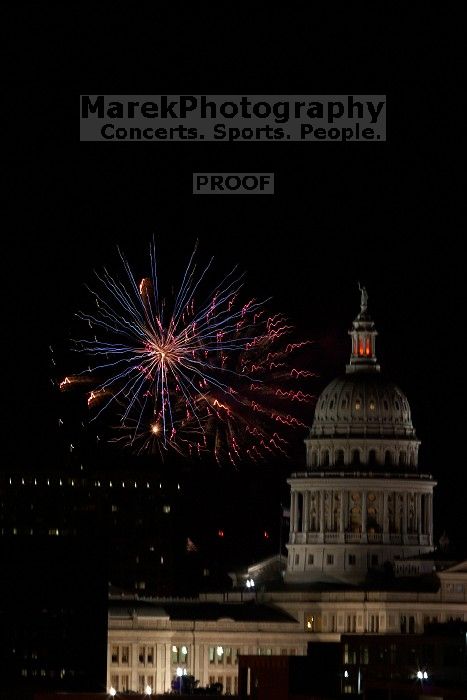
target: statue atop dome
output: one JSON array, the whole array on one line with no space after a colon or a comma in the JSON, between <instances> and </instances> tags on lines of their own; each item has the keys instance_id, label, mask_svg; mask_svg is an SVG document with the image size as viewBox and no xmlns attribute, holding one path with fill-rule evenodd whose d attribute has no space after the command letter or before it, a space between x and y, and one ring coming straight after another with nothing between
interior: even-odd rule
<instances>
[{"instance_id":1,"label":"statue atop dome","mask_svg":"<svg viewBox=\"0 0 467 700\"><path fill-rule=\"evenodd\" d=\"M362 313L366 312L368 304L368 294L365 286L361 287L360 282L358 282L359 291L361 292L361 313Z\"/></svg>"}]
</instances>

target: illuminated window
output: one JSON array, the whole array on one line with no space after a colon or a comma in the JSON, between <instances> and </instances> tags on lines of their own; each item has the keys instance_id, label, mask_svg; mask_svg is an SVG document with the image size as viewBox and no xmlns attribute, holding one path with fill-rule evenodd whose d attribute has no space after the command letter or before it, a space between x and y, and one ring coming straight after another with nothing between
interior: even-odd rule
<instances>
[{"instance_id":1,"label":"illuminated window","mask_svg":"<svg viewBox=\"0 0 467 700\"><path fill-rule=\"evenodd\" d=\"M172 664L184 664L188 663L188 648L186 644L182 644L180 647L175 644L172 647Z\"/></svg>"},{"instance_id":2,"label":"illuminated window","mask_svg":"<svg viewBox=\"0 0 467 700\"><path fill-rule=\"evenodd\" d=\"M372 399L369 404L369 407L370 411L375 411L376 407L376 405L374 401Z\"/></svg>"},{"instance_id":3,"label":"illuminated window","mask_svg":"<svg viewBox=\"0 0 467 700\"><path fill-rule=\"evenodd\" d=\"M355 403L355 409L356 411L360 411L361 407L361 400L359 399L357 399Z\"/></svg>"},{"instance_id":4,"label":"illuminated window","mask_svg":"<svg viewBox=\"0 0 467 700\"><path fill-rule=\"evenodd\" d=\"M356 615L347 615L346 618L346 632L355 633L356 631ZM347 660L349 661L345 661L345 663L354 663L357 661L353 661ZM355 652L352 653L355 654ZM349 658L350 660L350 655Z\"/></svg>"},{"instance_id":5,"label":"illuminated window","mask_svg":"<svg viewBox=\"0 0 467 700\"><path fill-rule=\"evenodd\" d=\"M369 617L369 631L375 633L379 632L379 615L377 614L370 614Z\"/></svg>"},{"instance_id":6,"label":"illuminated window","mask_svg":"<svg viewBox=\"0 0 467 700\"><path fill-rule=\"evenodd\" d=\"M321 615L313 613L306 616L306 629L311 632L322 632L322 620Z\"/></svg>"},{"instance_id":7,"label":"illuminated window","mask_svg":"<svg viewBox=\"0 0 467 700\"><path fill-rule=\"evenodd\" d=\"M163 511L165 514L169 514L171 510L170 505L164 505L163 507Z\"/></svg>"}]
</instances>

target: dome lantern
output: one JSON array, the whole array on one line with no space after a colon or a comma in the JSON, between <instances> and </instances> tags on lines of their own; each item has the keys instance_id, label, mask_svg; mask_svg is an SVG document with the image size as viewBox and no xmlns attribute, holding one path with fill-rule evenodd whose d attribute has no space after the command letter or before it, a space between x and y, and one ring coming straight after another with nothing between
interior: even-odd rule
<instances>
[{"instance_id":1,"label":"dome lantern","mask_svg":"<svg viewBox=\"0 0 467 700\"><path fill-rule=\"evenodd\" d=\"M367 310L368 302L368 296L365 286L361 287L359 282L359 289L361 293L361 297L360 312L353 322L352 327L349 333L352 339L352 345L350 361L346 368L346 373L362 371L380 371L380 367L377 363L375 351L375 341L377 333L374 323Z\"/></svg>"}]
</instances>

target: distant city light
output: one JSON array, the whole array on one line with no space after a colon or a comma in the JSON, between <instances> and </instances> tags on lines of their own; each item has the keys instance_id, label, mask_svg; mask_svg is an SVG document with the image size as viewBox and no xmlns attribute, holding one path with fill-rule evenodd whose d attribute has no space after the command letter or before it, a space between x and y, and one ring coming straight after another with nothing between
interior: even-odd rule
<instances>
[{"instance_id":1,"label":"distant city light","mask_svg":"<svg viewBox=\"0 0 467 700\"><path fill-rule=\"evenodd\" d=\"M349 673L346 669L344 672L344 677L347 678L349 677Z\"/></svg>"},{"instance_id":2,"label":"distant city light","mask_svg":"<svg viewBox=\"0 0 467 700\"><path fill-rule=\"evenodd\" d=\"M417 671L417 678L421 680L422 678L423 680L423 675L422 671Z\"/></svg>"},{"instance_id":3,"label":"distant city light","mask_svg":"<svg viewBox=\"0 0 467 700\"><path fill-rule=\"evenodd\" d=\"M114 687L111 686L109 690L109 695L113 697L116 695L116 691Z\"/></svg>"},{"instance_id":4,"label":"distant city light","mask_svg":"<svg viewBox=\"0 0 467 700\"><path fill-rule=\"evenodd\" d=\"M246 582L246 587L249 588L253 588L255 587L255 583L253 579L252 578L248 578Z\"/></svg>"}]
</instances>

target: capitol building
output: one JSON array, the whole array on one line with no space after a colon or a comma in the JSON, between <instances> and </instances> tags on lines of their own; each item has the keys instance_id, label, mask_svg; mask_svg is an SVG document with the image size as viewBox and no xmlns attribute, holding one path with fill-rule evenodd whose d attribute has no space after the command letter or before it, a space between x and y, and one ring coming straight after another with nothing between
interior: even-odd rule
<instances>
[{"instance_id":1,"label":"capitol building","mask_svg":"<svg viewBox=\"0 0 467 700\"><path fill-rule=\"evenodd\" d=\"M467 562L452 561L433 541L433 493L436 483L430 474L419 471L418 456L420 444L412 421L409 401L398 385L385 378L377 361L376 344L377 331L368 310L368 298L365 288L361 288L360 310L350 329L351 351L345 373L333 380L320 394L306 444L306 469L290 476L290 529L286 556L273 557L234 574L232 591L199 595L196 599L144 599L128 595L111 597L109 611L107 685L119 690L166 692L177 674L195 675L202 687L220 681L226 694L237 691L237 660L240 655L306 655L310 641L339 641L342 634L422 634L427 622L467 621Z\"/></svg>"}]
</instances>

